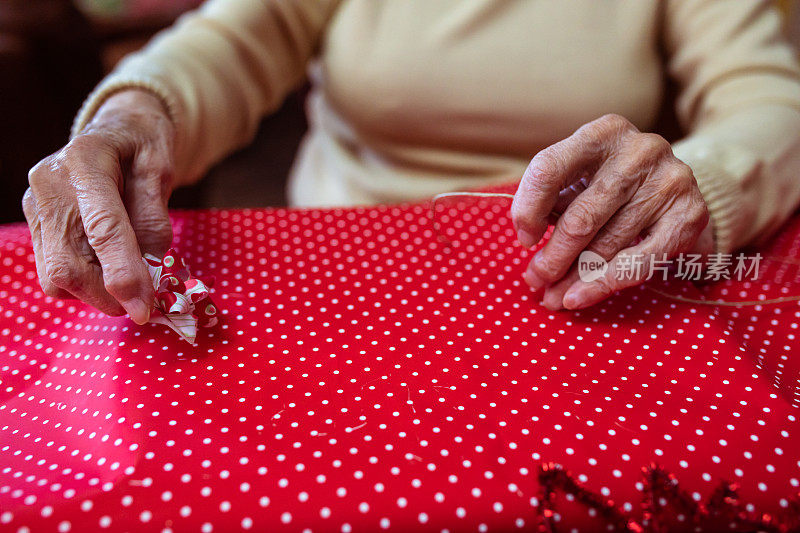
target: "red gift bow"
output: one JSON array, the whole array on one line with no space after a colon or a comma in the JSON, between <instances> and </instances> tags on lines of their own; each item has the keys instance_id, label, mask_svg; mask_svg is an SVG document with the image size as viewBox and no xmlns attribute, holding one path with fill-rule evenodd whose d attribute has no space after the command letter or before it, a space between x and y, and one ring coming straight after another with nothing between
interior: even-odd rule
<instances>
[{"instance_id":1,"label":"red gift bow","mask_svg":"<svg viewBox=\"0 0 800 533\"><path fill-rule=\"evenodd\" d=\"M166 325L178 333L183 338L194 345L198 327L214 327L218 322L218 311L210 297L210 291L214 284L214 277L202 278L192 276L185 262L175 250L170 248L162 259L147 253L143 258L153 281L155 300L149 321Z\"/></svg>"}]
</instances>

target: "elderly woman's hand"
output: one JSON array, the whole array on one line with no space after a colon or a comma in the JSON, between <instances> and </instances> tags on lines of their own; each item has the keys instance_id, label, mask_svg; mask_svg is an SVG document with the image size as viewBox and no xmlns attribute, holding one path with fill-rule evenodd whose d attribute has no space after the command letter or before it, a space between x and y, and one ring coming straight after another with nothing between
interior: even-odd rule
<instances>
[{"instance_id":1,"label":"elderly woman's hand","mask_svg":"<svg viewBox=\"0 0 800 533\"><path fill-rule=\"evenodd\" d=\"M607 115L580 128L570 137L538 153L530 163L516 193L512 207L512 215L520 243L527 248L534 246L546 232L551 211L563 212L557 221L550 239L531 261L524 276L528 284L535 289L546 287L542 304L551 309L579 309L595 304L620 289L641 283L648 274L650 259L671 258L683 252L711 253L713 246L708 210L690 168L674 156L669 143L658 135L641 132L627 120L615 115ZM585 249L595 253L610 263L606 273L594 281L584 282L579 278L576 260ZM642 271L630 276L617 276L620 252L641 259Z\"/></svg>"},{"instance_id":2,"label":"elderly woman's hand","mask_svg":"<svg viewBox=\"0 0 800 533\"><path fill-rule=\"evenodd\" d=\"M29 173L30 187L23 197L23 207L32 237L38 276L44 292L52 297L75 297L112 316L127 313L138 323L147 322L154 297L152 283L141 257L143 252L162 254L170 246L172 231L166 205L172 186L174 126L159 100L147 92L134 90L119 93L109 98L98 111L91 123L62 149L38 163Z\"/></svg>"}]
</instances>

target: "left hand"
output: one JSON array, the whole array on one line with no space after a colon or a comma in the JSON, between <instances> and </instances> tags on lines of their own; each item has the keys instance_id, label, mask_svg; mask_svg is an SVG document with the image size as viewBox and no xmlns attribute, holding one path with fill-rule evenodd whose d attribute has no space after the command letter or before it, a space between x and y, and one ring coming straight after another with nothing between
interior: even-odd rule
<instances>
[{"instance_id":1,"label":"left hand","mask_svg":"<svg viewBox=\"0 0 800 533\"><path fill-rule=\"evenodd\" d=\"M538 153L529 164L515 195L511 212L520 243L527 248L534 246L545 234L551 211L562 213L555 224L551 239L535 254L524 275L526 282L535 289L545 288L543 303L550 310L586 308L606 298L616 291L643 282L648 274L650 259L672 258L681 253L709 253L713 251L713 240L707 207L690 168L673 155L670 144L659 135L641 132L627 120L617 115L606 115L581 127L572 135ZM583 250L592 251L608 261L609 267L604 276L590 282L580 281L576 261ZM616 276L615 262L621 253L642 258L642 273L638 277Z\"/></svg>"}]
</instances>

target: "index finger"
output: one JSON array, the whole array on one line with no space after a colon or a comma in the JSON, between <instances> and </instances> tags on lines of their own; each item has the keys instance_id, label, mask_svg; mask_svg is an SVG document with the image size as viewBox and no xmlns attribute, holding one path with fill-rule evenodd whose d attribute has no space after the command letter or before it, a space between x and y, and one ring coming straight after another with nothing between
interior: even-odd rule
<instances>
[{"instance_id":1,"label":"index finger","mask_svg":"<svg viewBox=\"0 0 800 533\"><path fill-rule=\"evenodd\" d=\"M139 323L147 322L154 297L152 282L143 262L136 237L120 194L122 174L116 151L102 140L77 137L71 143L80 143L85 150L77 149L83 156L69 165L70 181L75 191L78 206L87 239L101 265L105 288L125 309L133 320Z\"/></svg>"},{"instance_id":2,"label":"index finger","mask_svg":"<svg viewBox=\"0 0 800 533\"><path fill-rule=\"evenodd\" d=\"M608 115L587 124L565 139L539 152L528 165L516 192L511 208L511 213L518 235L518 239L524 247L530 248L541 239L548 227L548 217L558 201L560 191L586 176L591 176L600 166L618 140L621 133L633 127L625 118Z\"/></svg>"}]
</instances>

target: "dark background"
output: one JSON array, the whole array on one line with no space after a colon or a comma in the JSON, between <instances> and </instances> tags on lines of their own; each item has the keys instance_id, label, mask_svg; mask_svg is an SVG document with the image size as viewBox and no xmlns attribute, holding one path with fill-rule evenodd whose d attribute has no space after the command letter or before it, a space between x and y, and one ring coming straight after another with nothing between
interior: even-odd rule
<instances>
[{"instance_id":1,"label":"dark background","mask_svg":"<svg viewBox=\"0 0 800 533\"><path fill-rule=\"evenodd\" d=\"M41 159L67 143L71 123L84 98L121 57L141 47L159 30L170 25L181 12L197 4L202 0L168 0L138 3L134 0L82 0L83 11L77 9L72 0L0 0L0 172L0 181L3 187L0 197L0 223L24 220L21 208L21 198L27 186L27 171ZM210 207L281 206L286 204L285 188L286 178L300 140L306 128L303 104L307 90L305 86L288 97L282 108L262 122L258 135L251 145L220 163L196 186L176 191L171 200L172 207ZM674 118L671 96L675 88L669 87L656 131L673 141L681 135ZM800 21L793 0L779 1L788 14L787 32L794 42L800 42ZM137 6L147 5L151 11L137 11ZM100 11L87 10L87 4L99 7Z\"/></svg>"},{"instance_id":2,"label":"dark background","mask_svg":"<svg viewBox=\"0 0 800 533\"><path fill-rule=\"evenodd\" d=\"M56 151L67 142L72 121L84 98L123 55L140 47L157 31L173 22L174 15L113 22L91 20L66 0L0 0L0 166L0 183L4 184L0 198L0 223L24 220L20 200L27 187L27 171L45 156ZM176 191L171 200L173 207L229 207L286 205L285 181L300 139L306 127L303 105L306 88L290 96L279 111L264 120L253 144L219 164L196 186Z\"/></svg>"}]
</instances>

